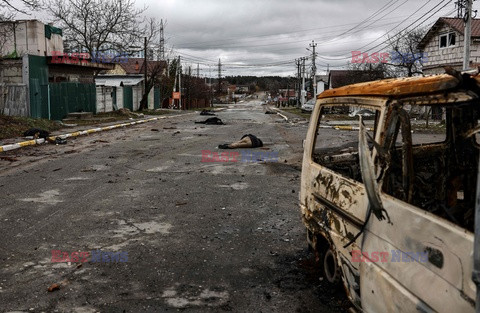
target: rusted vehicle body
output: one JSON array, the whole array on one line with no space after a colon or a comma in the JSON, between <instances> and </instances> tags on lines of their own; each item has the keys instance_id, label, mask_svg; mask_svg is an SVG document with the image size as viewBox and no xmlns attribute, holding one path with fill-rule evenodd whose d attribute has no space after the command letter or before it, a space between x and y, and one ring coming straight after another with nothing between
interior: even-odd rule
<instances>
[{"instance_id":1,"label":"rusted vehicle body","mask_svg":"<svg viewBox=\"0 0 480 313\"><path fill-rule=\"evenodd\" d=\"M437 76L385 80L352 85L326 91L319 95L310 123L304 147L300 202L303 221L307 229L307 241L314 252L328 282L343 284L349 298L358 311L371 312L475 312L478 255L477 249L474 256L475 219L478 206L478 177L480 99L480 75L452 73ZM350 112L363 109L374 112L374 117L349 116ZM427 119L433 115L444 122L433 123Z\"/></svg>"}]
</instances>

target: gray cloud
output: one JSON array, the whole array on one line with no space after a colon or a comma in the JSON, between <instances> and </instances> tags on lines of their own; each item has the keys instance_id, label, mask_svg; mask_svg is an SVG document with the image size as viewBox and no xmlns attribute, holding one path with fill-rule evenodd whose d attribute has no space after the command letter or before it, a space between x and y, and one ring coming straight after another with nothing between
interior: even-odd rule
<instances>
[{"instance_id":1,"label":"gray cloud","mask_svg":"<svg viewBox=\"0 0 480 313\"><path fill-rule=\"evenodd\" d=\"M195 69L198 62L205 76L211 71L216 73L215 65L220 57L224 65L225 75L267 75L271 74L295 75L294 59L310 54L306 49L313 39L317 43L318 54L317 65L319 72L325 71L328 63L331 69L345 67L353 50L367 51L386 40L386 33L392 35L419 18L423 21L428 17L422 26L430 25L439 17L455 13L454 1L428 0L334 0L247 0L239 1L217 0L137 0L138 7L148 6L147 16L167 20L165 34L167 46L172 52L172 56L180 54L184 59L186 65L191 64ZM430 16L435 11L433 7L439 4L447 6L439 12ZM359 24L381 8L378 15L360 25ZM373 49L377 51L388 51L384 44ZM480 6L474 2L474 9ZM252 67L257 64L261 66Z\"/></svg>"}]
</instances>

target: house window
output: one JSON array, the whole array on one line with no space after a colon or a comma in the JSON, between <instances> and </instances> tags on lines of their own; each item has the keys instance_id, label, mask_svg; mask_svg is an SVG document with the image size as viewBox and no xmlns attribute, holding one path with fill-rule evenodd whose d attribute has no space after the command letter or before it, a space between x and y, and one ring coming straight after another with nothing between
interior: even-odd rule
<instances>
[{"instance_id":1,"label":"house window","mask_svg":"<svg viewBox=\"0 0 480 313\"><path fill-rule=\"evenodd\" d=\"M452 32L452 33L443 34L439 36L440 42L440 48L446 48L448 47L455 46L456 42L456 34Z\"/></svg>"}]
</instances>

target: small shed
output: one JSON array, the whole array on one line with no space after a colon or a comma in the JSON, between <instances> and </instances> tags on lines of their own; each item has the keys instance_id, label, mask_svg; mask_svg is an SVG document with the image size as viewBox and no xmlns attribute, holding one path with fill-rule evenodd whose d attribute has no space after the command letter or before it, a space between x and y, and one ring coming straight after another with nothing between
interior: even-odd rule
<instances>
[{"instance_id":1,"label":"small shed","mask_svg":"<svg viewBox=\"0 0 480 313\"><path fill-rule=\"evenodd\" d=\"M120 109L121 108L126 108L132 111L138 110L143 91L143 83L144 79L143 75L98 75L95 79L96 88L97 112L108 112Z\"/></svg>"}]
</instances>

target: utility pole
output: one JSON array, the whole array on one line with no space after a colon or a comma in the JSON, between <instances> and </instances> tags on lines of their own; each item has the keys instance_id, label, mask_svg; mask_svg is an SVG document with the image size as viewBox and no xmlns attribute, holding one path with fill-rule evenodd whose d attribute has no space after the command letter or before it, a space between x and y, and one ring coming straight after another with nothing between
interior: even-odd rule
<instances>
[{"instance_id":1,"label":"utility pole","mask_svg":"<svg viewBox=\"0 0 480 313\"><path fill-rule=\"evenodd\" d=\"M209 64L209 79L210 95L210 107L213 107L213 101L212 84L212 78L211 67Z\"/></svg>"},{"instance_id":2,"label":"utility pole","mask_svg":"<svg viewBox=\"0 0 480 313\"><path fill-rule=\"evenodd\" d=\"M197 63L197 78L200 78L200 70L199 63Z\"/></svg>"},{"instance_id":3,"label":"utility pole","mask_svg":"<svg viewBox=\"0 0 480 313\"><path fill-rule=\"evenodd\" d=\"M218 94L222 93L221 92L221 65L222 67L221 62L220 58L219 57L218 66Z\"/></svg>"},{"instance_id":4,"label":"utility pole","mask_svg":"<svg viewBox=\"0 0 480 313\"><path fill-rule=\"evenodd\" d=\"M145 104L147 109L148 107L148 103L147 84L147 37L144 37L144 92L146 95L146 102Z\"/></svg>"},{"instance_id":5,"label":"utility pole","mask_svg":"<svg viewBox=\"0 0 480 313\"><path fill-rule=\"evenodd\" d=\"M470 53L471 33L472 11L472 4L473 0L466 0L466 11L464 17L465 24L464 39L464 44L463 65L463 70L468 70L470 66Z\"/></svg>"},{"instance_id":6,"label":"utility pole","mask_svg":"<svg viewBox=\"0 0 480 313\"><path fill-rule=\"evenodd\" d=\"M181 80L182 72L180 56L178 56L178 66L179 84L179 90L180 94L179 101L179 108L181 111L182 107L182 89Z\"/></svg>"},{"instance_id":7,"label":"utility pole","mask_svg":"<svg viewBox=\"0 0 480 313\"><path fill-rule=\"evenodd\" d=\"M297 76L296 88L297 94L297 99L296 104L297 108L298 108L300 104L301 90L301 82L300 84L301 78L301 59L296 59L295 62L296 62L297 72L296 76Z\"/></svg>"},{"instance_id":8,"label":"utility pole","mask_svg":"<svg viewBox=\"0 0 480 313\"><path fill-rule=\"evenodd\" d=\"M316 77L316 54L315 50L317 45L312 39L312 44L311 42L310 46L312 49L312 66L313 84L313 96L315 99L317 94Z\"/></svg>"},{"instance_id":9,"label":"utility pole","mask_svg":"<svg viewBox=\"0 0 480 313\"><path fill-rule=\"evenodd\" d=\"M191 77L192 72L192 68L193 67L189 66L188 75L188 84L186 84L187 90L186 94L185 109L187 109L191 107L191 102L192 104L191 97L192 79L192 75Z\"/></svg>"},{"instance_id":10,"label":"utility pole","mask_svg":"<svg viewBox=\"0 0 480 313\"><path fill-rule=\"evenodd\" d=\"M305 87L305 72L306 74L305 62L307 58L306 57L302 57L302 82L301 99L301 107L303 107L305 103L305 92L306 94Z\"/></svg>"}]
</instances>

